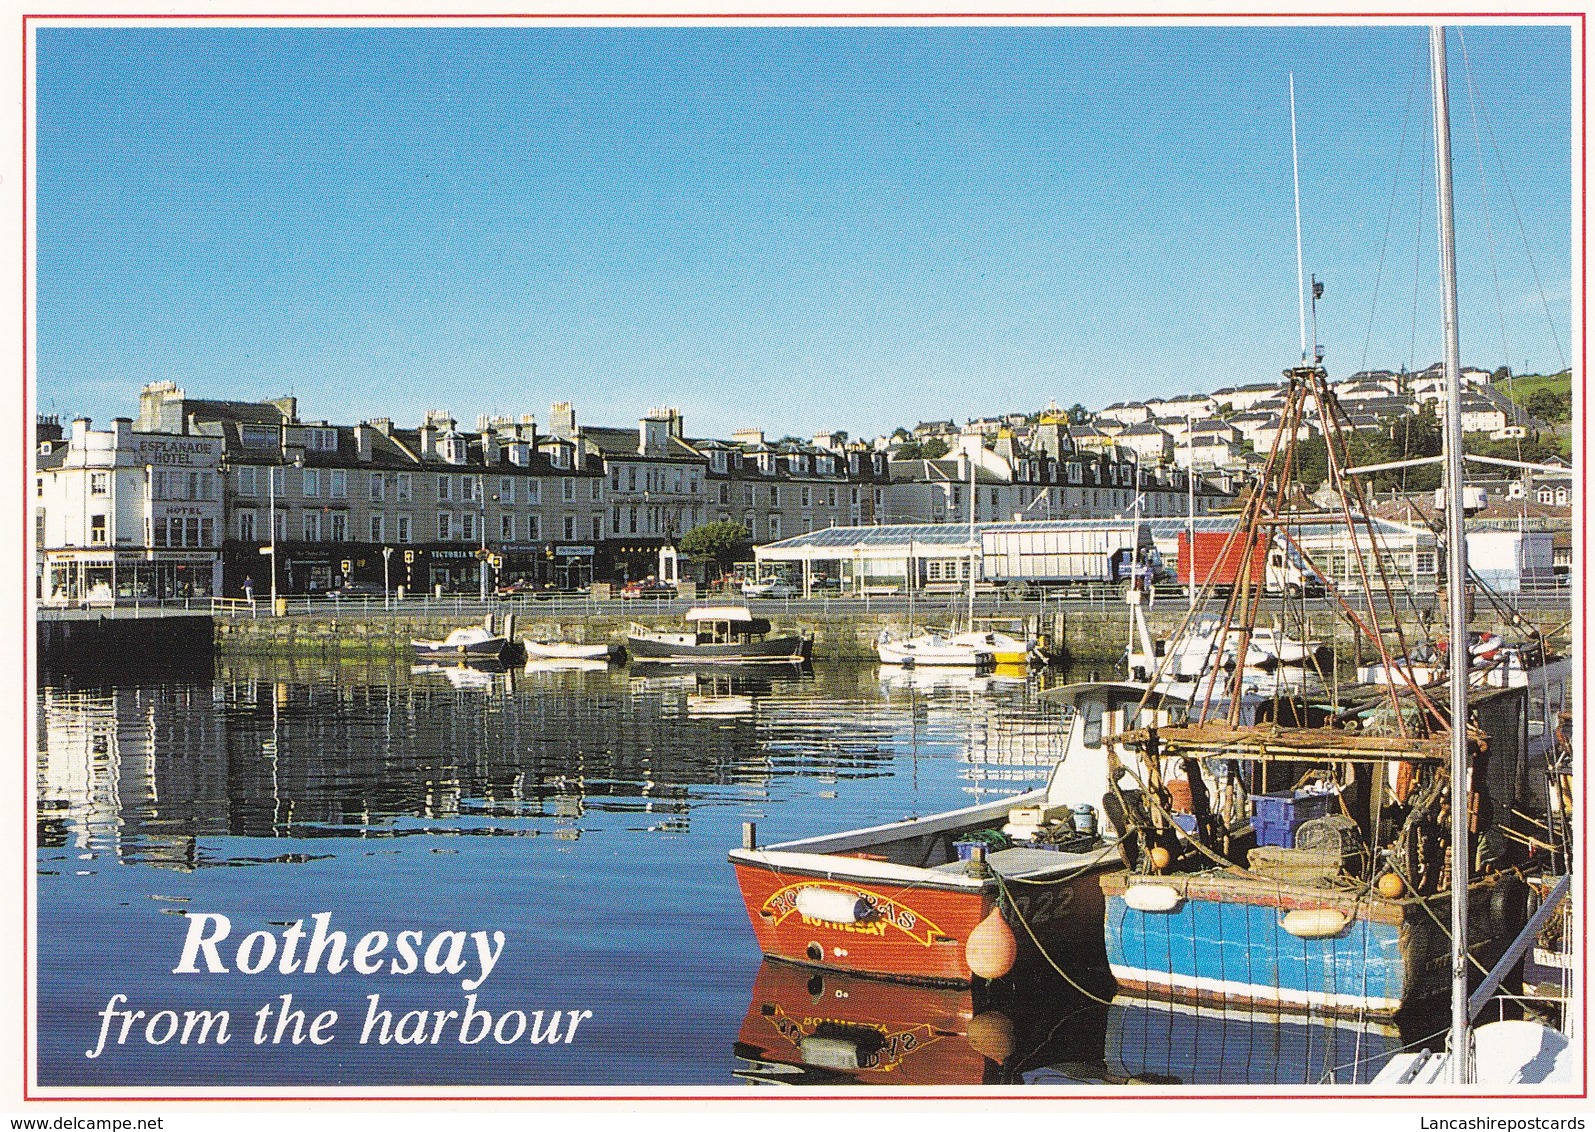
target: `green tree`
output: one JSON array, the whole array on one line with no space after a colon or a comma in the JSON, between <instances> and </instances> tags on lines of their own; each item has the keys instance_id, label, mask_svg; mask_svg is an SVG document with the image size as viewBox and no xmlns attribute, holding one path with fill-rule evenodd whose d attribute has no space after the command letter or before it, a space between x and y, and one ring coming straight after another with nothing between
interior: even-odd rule
<instances>
[{"instance_id":1,"label":"green tree","mask_svg":"<svg viewBox=\"0 0 1595 1132\"><path fill-rule=\"evenodd\" d=\"M911 438L902 443L893 456L896 460L938 459L946 454L949 448L945 441L935 436L922 442Z\"/></svg>"},{"instance_id":2,"label":"green tree","mask_svg":"<svg viewBox=\"0 0 1595 1132\"><path fill-rule=\"evenodd\" d=\"M1310 491L1321 485L1328 476L1327 446L1323 438L1316 434L1298 442L1295 449L1295 480ZM1268 455L1266 449L1262 455Z\"/></svg>"},{"instance_id":3,"label":"green tree","mask_svg":"<svg viewBox=\"0 0 1595 1132\"><path fill-rule=\"evenodd\" d=\"M1090 419L1090 415L1087 409L1081 403L1076 403L1069 408L1068 413L1068 417L1071 424L1076 426L1085 424Z\"/></svg>"},{"instance_id":4,"label":"green tree","mask_svg":"<svg viewBox=\"0 0 1595 1132\"><path fill-rule=\"evenodd\" d=\"M725 573L736 560L746 558L751 554L752 545L746 529L741 523L730 521L719 521L698 526L686 532L679 541L678 549L695 561L711 562L716 566L717 576Z\"/></svg>"},{"instance_id":5,"label":"green tree","mask_svg":"<svg viewBox=\"0 0 1595 1132\"><path fill-rule=\"evenodd\" d=\"M1522 399L1523 408L1530 414L1548 423L1560 423L1571 419L1571 393L1563 393L1551 388L1541 388L1535 390Z\"/></svg>"}]
</instances>

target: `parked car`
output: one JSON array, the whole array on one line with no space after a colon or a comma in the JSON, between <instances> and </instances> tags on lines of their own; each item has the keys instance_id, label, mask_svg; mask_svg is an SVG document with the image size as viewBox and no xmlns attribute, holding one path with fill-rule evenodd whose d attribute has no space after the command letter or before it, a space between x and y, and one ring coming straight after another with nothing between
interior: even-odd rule
<instances>
[{"instance_id":1,"label":"parked car","mask_svg":"<svg viewBox=\"0 0 1595 1132\"><path fill-rule=\"evenodd\" d=\"M674 587L655 578L648 578L629 582L619 592L619 596L623 598L672 598L677 595Z\"/></svg>"},{"instance_id":2,"label":"parked car","mask_svg":"<svg viewBox=\"0 0 1595 1132\"><path fill-rule=\"evenodd\" d=\"M499 586L494 590L497 597L506 599L521 596L527 596L537 598L550 598L557 595L558 589L552 582L538 583L530 579L521 578Z\"/></svg>"},{"instance_id":3,"label":"parked car","mask_svg":"<svg viewBox=\"0 0 1595 1132\"><path fill-rule=\"evenodd\" d=\"M771 598L778 599L795 597L798 593L798 589L790 583L781 578L769 578L761 580L744 582L742 586L743 596L751 598Z\"/></svg>"}]
</instances>

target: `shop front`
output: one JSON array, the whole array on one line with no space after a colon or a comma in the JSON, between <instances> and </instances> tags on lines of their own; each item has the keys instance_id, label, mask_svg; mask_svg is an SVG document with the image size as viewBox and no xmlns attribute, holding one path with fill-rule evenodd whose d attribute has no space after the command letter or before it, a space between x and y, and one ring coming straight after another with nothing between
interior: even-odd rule
<instances>
[{"instance_id":1,"label":"shop front","mask_svg":"<svg viewBox=\"0 0 1595 1132\"><path fill-rule=\"evenodd\" d=\"M594 579L595 549L592 545L577 545L557 544L552 549L553 576L552 580L557 588L563 591L571 591L590 585Z\"/></svg>"},{"instance_id":2,"label":"shop front","mask_svg":"<svg viewBox=\"0 0 1595 1132\"><path fill-rule=\"evenodd\" d=\"M52 606L109 606L143 602L207 599L218 594L222 568L218 556L210 552L84 551L47 551L45 565L44 604Z\"/></svg>"},{"instance_id":3,"label":"shop front","mask_svg":"<svg viewBox=\"0 0 1595 1132\"><path fill-rule=\"evenodd\" d=\"M624 541L608 544L610 559L608 573L610 580L621 583L657 575L660 563L660 549L671 544L668 540L660 538L645 539L629 538Z\"/></svg>"}]
</instances>

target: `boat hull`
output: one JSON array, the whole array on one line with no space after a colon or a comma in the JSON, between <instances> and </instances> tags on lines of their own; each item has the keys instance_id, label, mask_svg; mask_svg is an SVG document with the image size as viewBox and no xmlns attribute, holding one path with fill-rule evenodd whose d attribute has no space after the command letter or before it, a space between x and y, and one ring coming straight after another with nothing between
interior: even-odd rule
<instances>
[{"instance_id":1,"label":"boat hull","mask_svg":"<svg viewBox=\"0 0 1595 1132\"><path fill-rule=\"evenodd\" d=\"M1449 992L1451 978L1448 938L1449 896L1394 899L1221 874L1159 877L1117 874L1103 876L1106 948L1111 971L1122 992L1155 994L1186 1002L1213 1001L1275 1009L1386 1016ZM1470 891L1469 948L1486 968L1513 938L1525 917L1521 900L1507 899L1515 873L1483 877ZM1152 889L1173 890L1167 909L1157 911ZM1341 919L1340 931L1327 931L1335 914ZM1136 887L1147 891L1126 897Z\"/></svg>"},{"instance_id":2,"label":"boat hull","mask_svg":"<svg viewBox=\"0 0 1595 1132\"><path fill-rule=\"evenodd\" d=\"M412 640L412 647L417 658L427 660L460 660L490 662L506 664L512 661L517 652L513 643L500 637L491 640L459 645L452 645L439 641Z\"/></svg>"},{"instance_id":3,"label":"boat hull","mask_svg":"<svg viewBox=\"0 0 1595 1132\"><path fill-rule=\"evenodd\" d=\"M797 636L768 637L762 640L713 644L689 644L664 641L633 635L627 638L626 648L633 660L658 664L800 664L808 659L811 643L808 638Z\"/></svg>"},{"instance_id":4,"label":"boat hull","mask_svg":"<svg viewBox=\"0 0 1595 1132\"><path fill-rule=\"evenodd\" d=\"M880 642L877 646L877 653L881 663L910 667L932 667L978 669L986 669L996 666L994 654L955 646L915 645L911 642Z\"/></svg>"},{"instance_id":5,"label":"boat hull","mask_svg":"<svg viewBox=\"0 0 1595 1132\"><path fill-rule=\"evenodd\" d=\"M542 642L526 640L524 646L529 657L550 660L609 660L618 652L618 646L606 642L593 644L575 644L563 642Z\"/></svg>"},{"instance_id":6,"label":"boat hull","mask_svg":"<svg viewBox=\"0 0 1595 1132\"><path fill-rule=\"evenodd\" d=\"M967 987L974 979L966 949L971 932L999 906L999 887L994 879L975 887L936 886L931 869L922 883L848 875L847 857L838 856L835 868L804 873L776 861L766 867L733 860L751 926L765 956L799 964L909 982ZM1019 912L1004 903L1004 915L1020 947L1016 966L1047 964L1028 934L1033 930L1045 951L1074 976L1106 972L1102 932L1103 903L1098 869L1081 869L1069 880L1043 886L1010 881L1007 887ZM850 894L869 903L873 913L861 923L835 923L802 913L797 907L798 893L807 888Z\"/></svg>"},{"instance_id":7,"label":"boat hull","mask_svg":"<svg viewBox=\"0 0 1595 1132\"><path fill-rule=\"evenodd\" d=\"M946 635L931 633L905 638L884 637L877 642L877 654L882 663L914 667L943 667L988 668L995 666L1026 666L1040 659L1032 642L1002 633L974 631Z\"/></svg>"}]
</instances>

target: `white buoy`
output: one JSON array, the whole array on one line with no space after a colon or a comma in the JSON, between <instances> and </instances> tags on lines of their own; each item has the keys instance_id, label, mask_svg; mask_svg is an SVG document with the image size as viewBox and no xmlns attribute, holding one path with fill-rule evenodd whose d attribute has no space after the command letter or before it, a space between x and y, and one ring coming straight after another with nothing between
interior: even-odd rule
<instances>
[{"instance_id":1,"label":"white buoy","mask_svg":"<svg viewBox=\"0 0 1595 1132\"><path fill-rule=\"evenodd\" d=\"M1347 914L1336 909L1322 908L1304 908L1291 910L1283 917L1281 925L1286 932L1299 938L1310 939L1328 938L1339 935L1351 920Z\"/></svg>"},{"instance_id":2,"label":"white buoy","mask_svg":"<svg viewBox=\"0 0 1595 1132\"><path fill-rule=\"evenodd\" d=\"M1164 913L1175 910L1181 902L1181 895L1178 890L1168 885L1156 884L1136 884L1127 887L1124 894L1125 904L1132 909L1143 912Z\"/></svg>"},{"instance_id":3,"label":"white buoy","mask_svg":"<svg viewBox=\"0 0 1595 1132\"><path fill-rule=\"evenodd\" d=\"M806 887L798 891L795 901L795 908L801 915L826 922L848 924L861 922L869 916L870 904L856 893L815 887Z\"/></svg>"}]
</instances>

